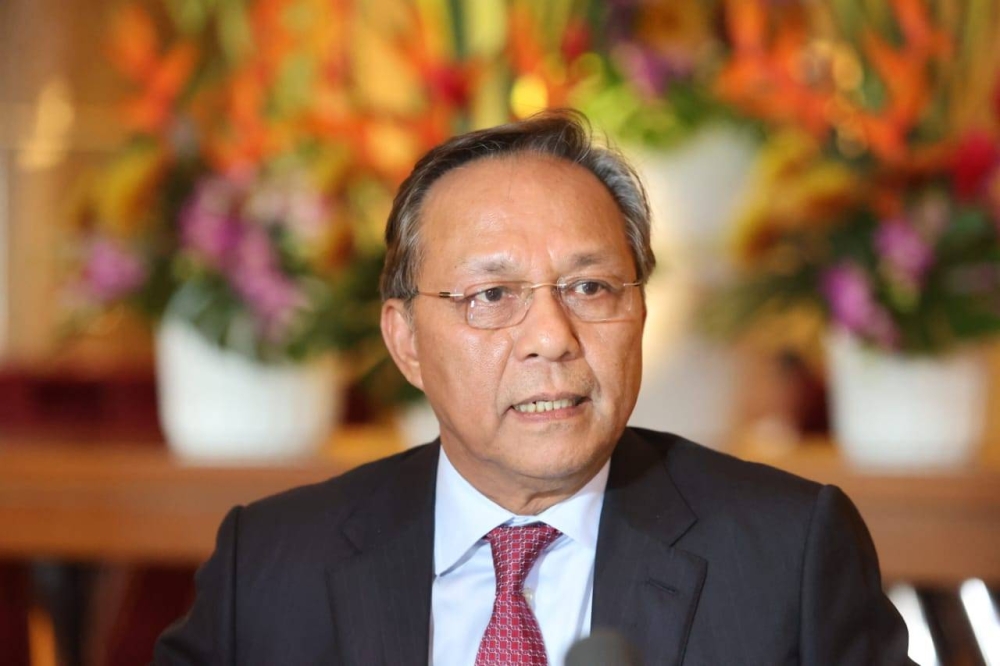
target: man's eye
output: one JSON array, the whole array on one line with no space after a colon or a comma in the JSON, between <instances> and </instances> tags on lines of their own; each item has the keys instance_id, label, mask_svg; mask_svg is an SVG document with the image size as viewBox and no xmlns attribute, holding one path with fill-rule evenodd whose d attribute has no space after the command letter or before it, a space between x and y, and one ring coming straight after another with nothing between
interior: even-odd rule
<instances>
[{"instance_id":1,"label":"man's eye","mask_svg":"<svg viewBox=\"0 0 1000 666\"><path fill-rule=\"evenodd\" d=\"M593 297L604 295L612 291L609 285L605 282L598 280L589 279L572 282L567 286L567 291L574 296Z\"/></svg>"},{"instance_id":2,"label":"man's eye","mask_svg":"<svg viewBox=\"0 0 1000 666\"><path fill-rule=\"evenodd\" d=\"M480 304L490 304L500 302L511 295L511 290L508 286L502 285L496 285L476 290L469 298L470 301Z\"/></svg>"}]
</instances>

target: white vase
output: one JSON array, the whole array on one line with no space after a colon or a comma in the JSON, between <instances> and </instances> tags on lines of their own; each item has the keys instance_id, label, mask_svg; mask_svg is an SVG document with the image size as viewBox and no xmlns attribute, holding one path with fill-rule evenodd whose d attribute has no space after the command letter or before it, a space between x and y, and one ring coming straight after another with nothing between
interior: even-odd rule
<instances>
[{"instance_id":1,"label":"white vase","mask_svg":"<svg viewBox=\"0 0 1000 666\"><path fill-rule=\"evenodd\" d=\"M852 336L844 332L835 332L829 336L827 344L831 394L832 422L835 438L849 461L865 468L887 471L929 470L962 466L974 459L983 436L988 378L985 364L971 351L940 358L915 357L881 352L862 345Z\"/></svg>"},{"instance_id":2,"label":"white vase","mask_svg":"<svg viewBox=\"0 0 1000 666\"><path fill-rule=\"evenodd\" d=\"M239 459L251 460L295 458L313 454L328 438L340 412L342 399L334 360L329 356L303 363L265 364L212 344L186 321L169 315L162 322L156 334L156 359L158 398L161 425L170 448L181 456L198 459Z\"/></svg>"},{"instance_id":3,"label":"white vase","mask_svg":"<svg viewBox=\"0 0 1000 666\"><path fill-rule=\"evenodd\" d=\"M716 448L724 448L733 430L740 385L738 359L731 346L713 342L696 329L695 313L708 288L725 280L730 269L725 246L729 227L747 187L758 149L755 139L746 132L727 124L705 126L682 144L666 151L631 150L630 155L647 188L653 213L653 243L660 265L646 286L647 319L643 343L643 385L629 425L668 430Z\"/></svg>"}]
</instances>

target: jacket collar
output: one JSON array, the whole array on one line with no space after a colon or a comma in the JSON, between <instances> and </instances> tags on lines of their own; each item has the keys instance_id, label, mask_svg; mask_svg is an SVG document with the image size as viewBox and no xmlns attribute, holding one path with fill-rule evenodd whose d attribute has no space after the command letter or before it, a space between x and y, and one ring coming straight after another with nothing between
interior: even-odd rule
<instances>
[{"instance_id":1,"label":"jacket collar","mask_svg":"<svg viewBox=\"0 0 1000 666\"><path fill-rule=\"evenodd\" d=\"M439 446L436 442L407 452L388 478L378 478L378 488L359 503L342 527L344 545L341 556L327 569L327 586L341 663L371 666L377 665L424 666L428 661L432 580L435 483Z\"/></svg>"},{"instance_id":2,"label":"jacket collar","mask_svg":"<svg viewBox=\"0 0 1000 666\"><path fill-rule=\"evenodd\" d=\"M681 663L707 567L703 559L675 547L676 542L695 524L696 518L670 476L666 462L670 452L661 453L635 431L627 428L614 452L602 516L596 556L592 628L607 627L621 632L643 654L644 662L668 665Z\"/></svg>"}]
</instances>

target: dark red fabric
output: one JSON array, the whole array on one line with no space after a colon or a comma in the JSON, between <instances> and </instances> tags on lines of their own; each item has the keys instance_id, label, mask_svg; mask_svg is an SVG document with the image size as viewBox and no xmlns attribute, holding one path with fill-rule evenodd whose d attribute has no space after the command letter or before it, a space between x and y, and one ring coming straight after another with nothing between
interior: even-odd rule
<instances>
[{"instance_id":1,"label":"dark red fabric","mask_svg":"<svg viewBox=\"0 0 1000 666\"><path fill-rule=\"evenodd\" d=\"M30 661L28 644L27 613L30 595L28 574L24 567L14 564L0 563L0 664L7 666L29 666Z\"/></svg>"},{"instance_id":2,"label":"dark red fabric","mask_svg":"<svg viewBox=\"0 0 1000 666\"><path fill-rule=\"evenodd\" d=\"M510 665L547 666L547 659L543 640L537 620L523 594L524 580L542 551L561 535L558 530L541 522L524 526L499 526L485 536L491 546L496 576L496 596L491 617L481 642L475 664L479 666L505 666Z\"/></svg>"}]
</instances>

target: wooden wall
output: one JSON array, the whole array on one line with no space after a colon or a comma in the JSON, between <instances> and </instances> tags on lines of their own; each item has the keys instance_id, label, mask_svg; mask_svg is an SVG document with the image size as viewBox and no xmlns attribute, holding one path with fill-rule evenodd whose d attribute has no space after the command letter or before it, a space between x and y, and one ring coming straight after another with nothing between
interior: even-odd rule
<instances>
[{"instance_id":1,"label":"wooden wall","mask_svg":"<svg viewBox=\"0 0 1000 666\"><path fill-rule=\"evenodd\" d=\"M74 363L102 366L148 358L148 340L132 331L103 333L67 349L59 344L57 331L62 320L60 275L66 263L63 227L67 223L75 186L84 170L98 163L122 138L113 103L120 94L119 82L106 63L103 46L111 0L5 0L0 3L0 362L10 365L46 365L68 357Z\"/></svg>"}]
</instances>

